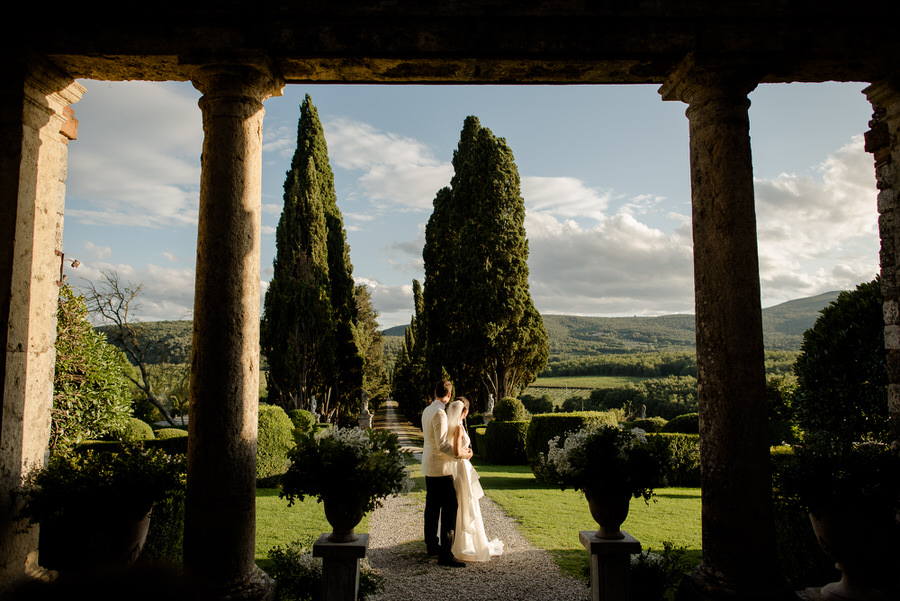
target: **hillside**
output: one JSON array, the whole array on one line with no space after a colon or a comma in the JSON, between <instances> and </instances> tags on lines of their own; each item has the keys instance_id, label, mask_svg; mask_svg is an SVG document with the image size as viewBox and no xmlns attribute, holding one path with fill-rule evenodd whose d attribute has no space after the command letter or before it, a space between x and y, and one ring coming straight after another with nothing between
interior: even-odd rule
<instances>
[{"instance_id":1,"label":"hillside","mask_svg":"<svg viewBox=\"0 0 900 601\"><path fill-rule=\"evenodd\" d=\"M551 355L611 354L654 351L693 351L695 344L695 316L689 314L649 317L597 317L554 315L543 315L551 347ZM837 297L838 291L790 301L762 310L765 350L799 351L803 332L814 324L821 310ZM387 346L400 345L406 326L397 326L384 331Z\"/></svg>"},{"instance_id":2,"label":"hillside","mask_svg":"<svg viewBox=\"0 0 900 601\"><path fill-rule=\"evenodd\" d=\"M556 315L543 315L553 357L657 351L693 351L694 343L695 315L684 314L652 317L595 317ZM763 324L766 350L799 350L803 332L814 324L821 310L838 296L836 291L812 297L789 301L763 310ZM161 321L140 323L149 338L161 341L161 345L153 349L151 362L165 361L178 363L190 361L191 321ZM383 331L385 353L390 364L401 346L406 326L396 326Z\"/></svg>"}]
</instances>

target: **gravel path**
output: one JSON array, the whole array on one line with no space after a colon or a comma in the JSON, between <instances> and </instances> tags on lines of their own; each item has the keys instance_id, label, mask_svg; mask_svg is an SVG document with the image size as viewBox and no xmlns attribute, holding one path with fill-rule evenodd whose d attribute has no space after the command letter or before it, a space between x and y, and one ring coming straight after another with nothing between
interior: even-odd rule
<instances>
[{"instance_id":1,"label":"gravel path","mask_svg":"<svg viewBox=\"0 0 900 601\"><path fill-rule=\"evenodd\" d=\"M385 576L385 590L369 601L445 601L449 599L509 601L585 601L590 599L590 588L586 583L561 573L546 551L533 547L518 531L514 520L508 517L489 497L488 490L481 500L481 508L488 538L500 538L504 543L504 554L487 562L469 562L465 568L450 568L439 566L435 557L426 558L422 532L424 504L411 497L390 497L384 500L384 505L370 514L369 525L370 542L367 555L370 565ZM398 433L404 446L416 452L421 452L421 433L397 418L392 403L375 416L374 425L391 429Z\"/></svg>"}]
</instances>

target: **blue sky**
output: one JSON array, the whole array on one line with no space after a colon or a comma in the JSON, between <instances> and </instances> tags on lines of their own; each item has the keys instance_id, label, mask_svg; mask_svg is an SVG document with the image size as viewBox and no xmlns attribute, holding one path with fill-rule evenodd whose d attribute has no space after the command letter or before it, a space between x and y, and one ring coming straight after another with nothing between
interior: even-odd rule
<instances>
[{"instance_id":1,"label":"blue sky","mask_svg":"<svg viewBox=\"0 0 900 601\"><path fill-rule=\"evenodd\" d=\"M274 232L281 210L284 177L294 150L299 107L308 92L325 128L338 199L347 231L355 279L370 286L381 327L408 324L412 311L411 282L423 278L421 251L434 194L452 178L451 160L465 116L474 115L496 135L505 138L516 158L525 202L532 298L541 313L619 316L693 313L688 126L682 102L662 102L655 86L386 86L288 85L283 96L267 100L263 136L262 291L271 276L275 247ZM71 283L78 288L107 269L144 288L139 316L146 320L190 318L192 311L202 128L197 91L188 83L110 82L82 81L88 90L74 109L80 125L78 139L70 144L64 239L65 256L82 262L78 268L65 267ZM761 85L749 96L761 269L763 307L872 280L879 267L874 163L862 146L872 109L861 92L864 84L824 84Z\"/></svg>"}]
</instances>

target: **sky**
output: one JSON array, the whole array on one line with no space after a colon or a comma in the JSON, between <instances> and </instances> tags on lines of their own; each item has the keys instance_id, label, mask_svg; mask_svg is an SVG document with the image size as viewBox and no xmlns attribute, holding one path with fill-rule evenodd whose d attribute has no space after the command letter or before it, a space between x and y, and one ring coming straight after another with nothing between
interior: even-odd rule
<instances>
[{"instance_id":1,"label":"sky","mask_svg":"<svg viewBox=\"0 0 900 601\"><path fill-rule=\"evenodd\" d=\"M408 324L412 315L412 281L425 279L421 254L425 229L437 190L448 185L453 173L451 161L465 117L473 115L512 148L520 176L529 249L530 292L540 313L607 316L694 313L688 124L683 102L663 102L655 86L402 86L293 84L266 102L263 135L261 286L263 295L272 273L276 226L282 209L284 179L295 148L300 105L308 93L323 124L356 281L369 286L381 328ZM69 281L77 290L112 270L124 281L143 285L138 318L147 320L192 318L202 131L199 94L189 83L80 81L88 90L73 108L79 122L78 139L70 143L63 244ZM763 84L750 94L750 115L763 307L854 286L874 278L879 266L874 162L862 146L872 109L861 91L866 84Z\"/></svg>"}]
</instances>

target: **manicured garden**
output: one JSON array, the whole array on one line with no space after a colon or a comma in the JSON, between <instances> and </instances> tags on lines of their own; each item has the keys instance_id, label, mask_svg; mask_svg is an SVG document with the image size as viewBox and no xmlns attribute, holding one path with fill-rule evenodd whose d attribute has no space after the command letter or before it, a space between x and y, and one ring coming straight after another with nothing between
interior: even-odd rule
<instances>
[{"instance_id":1,"label":"manicured garden","mask_svg":"<svg viewBox=\"0 0 900 601\"><path fill-rule=\"evenodd\" d=\"M591 517L583 494L573 490L564 491L537 483L528 466L493 465L476 460L475 464L481 476L481 481L487 495L518 521L520 531L533 545L547 550L565 572L584 578L590 557L578 540L579 530L596 530L596 524ZM642 499L632 499L629 516L622 528L642 542L642 548L660 552L667 541L686 550L686 559L692 564L700 562L700 490L696 488L664 488L656 490L656 496L646 505ZM279 498L277 489L258 489L257 494L257 561L265 567L268 551L274 546L287 544L293 541L317 537L321 533L330 531L321 504L309 498L288 508L285 500ZM424 500L424 481L415 463L412 468L416 486L410 494ZM365 533L368 528L368 515L356 530Z\"/></svg>"}]
</instances>

